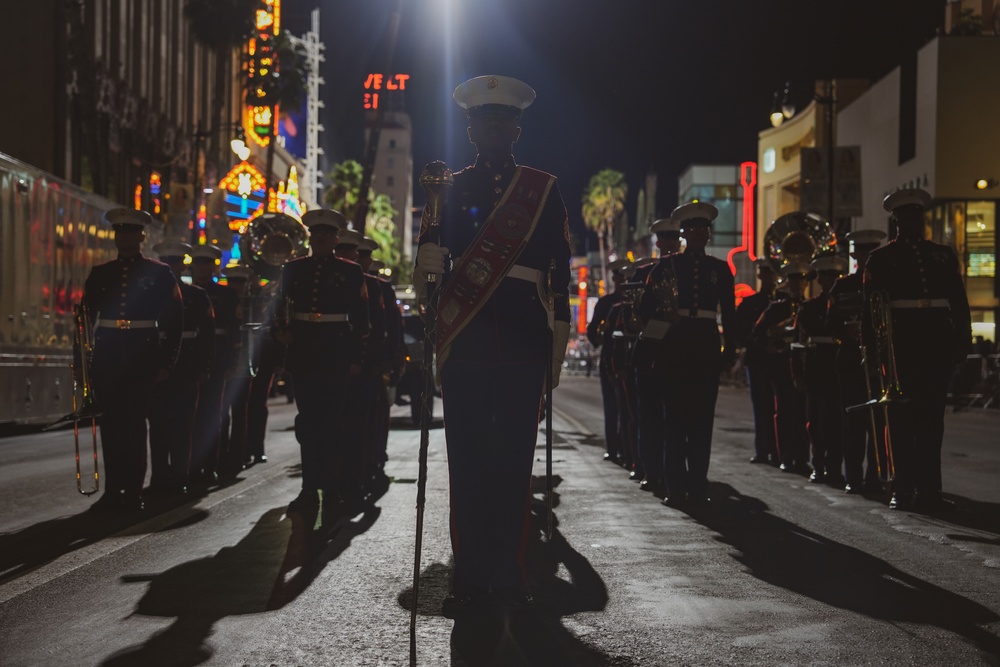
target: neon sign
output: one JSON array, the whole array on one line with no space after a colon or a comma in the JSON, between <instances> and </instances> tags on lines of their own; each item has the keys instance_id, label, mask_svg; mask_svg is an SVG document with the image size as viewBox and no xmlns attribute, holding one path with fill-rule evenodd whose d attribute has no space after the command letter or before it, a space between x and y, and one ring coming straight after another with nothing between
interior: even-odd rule
<instances>
[{"instance_id":1,"label":"neon sign","mask_svg":"<svg viewBox=\"0 0 1000 667\"><path fill-rule=\"evenodd\" d=\"M263 7L257 10L255 18L256 35L249 40L247 48L247 74L249 81L245 114L245 124L251 128L250 137L261 147L267 146L273 132L273 121L277 113L277 105L269 104L267 84L280 68L276 60L274 48L274 38L280 33L280 0L263 0Z\"/></svg>"},{"instance_id":2,"label":"neon sign","mask_svg":"<svg viewBox=\"0 0 1000 667\"><path fill-rule=\"evenodd\" d=\"M411 78L409 74L405 74L385 75L381 73L369 73L364 83L364 89L367 91L379 91L383 90L390 91L405 90L407 81ZM364 108L371 110L377 109L379 104L379 92L366 92L364 95Z\"/></svg>"},{"instance_id":3,"label":"neon sign","mask_svg":"<svg viewBox=\"0 0 1000 667\"><path fill-rule=\"evenodd\" d=\"M754 189L757 181L756 176L757 166L755 162L743 162L740 167L740 183L743 188L743 200L742 223L741 245L730 250L727 256L727 261L733 274L737 273L734 257L737 253L745 252L750 261L756 261L755 246L754 198ZM744 297L754 293L753 288L741 282L735 286L736 296L739 302Z\"/></svg>"},{"instance_id":4,"label":"neon sign","mask_svg":"<svg viewBox=\"0 0 1000 667\"><path fill-rule=\"evenodd\" d=\"M225 191L226 214L229 220L228 226L231 231L242 232L248 219L262 212L266 197L265 192L266 180L261 172L251 165L244 161L234 167L219 183L219 188Z\"/></svg>"}]
</instances>

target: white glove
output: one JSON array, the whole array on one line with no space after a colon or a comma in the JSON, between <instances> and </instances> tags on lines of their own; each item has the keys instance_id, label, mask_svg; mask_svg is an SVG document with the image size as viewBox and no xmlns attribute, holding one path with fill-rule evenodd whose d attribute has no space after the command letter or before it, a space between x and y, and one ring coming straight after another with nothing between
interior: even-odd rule
<instances>
[{"instance_id":1,"label":"white glove","mask_svg":"<svg viewBox=\"0 0 1000 667\"><path fill-rule=\"evenodd\" d=\"M558 387L563 363L566 355L570 330L570 323L564 321L556 320L554 324L553 339L552 377L553 381L553 388Z\"/></svg>"},{"instance_id":2,"label":"white glove","mask_svg":"<svg viewBox=\"0 0 1000 667\"><path fill-rule=\"evenodd\" d=\"M414 287L417 293L418 299L422 300L426 298L426 284L429 275L443 275L445 271L445 262L450 250L435 243L425 243L419 246L413 276Z\"/></svg>"}]
</instances>

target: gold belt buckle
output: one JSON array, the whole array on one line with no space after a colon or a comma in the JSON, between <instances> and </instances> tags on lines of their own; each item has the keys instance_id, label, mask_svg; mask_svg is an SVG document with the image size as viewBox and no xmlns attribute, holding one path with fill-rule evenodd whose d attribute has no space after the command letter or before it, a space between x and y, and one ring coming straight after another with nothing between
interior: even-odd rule
<instances>
[{"instance_id":1,"label":"gold belt buckle","mask_svg":"<svg viewBox=\"0 0 1000 667\"><path fill-rule=\"evenodd\" d=\"M917 301L919 309L920 308L927 308L931 307L932 304L930 299L920 299Z\"/></svg>"},{"instance_id":2,"label":"gold belt buckle","mask_svg":"<svg viewBox=\"0 0 1000 667\"><path fill-rule=\"evenodd\" d=\"M319 313L311 312L313 313L309 313L309 321L312 322L321 322L321 314Z\"/></svg>"},{"instance_id":3,"label":"gold belt buckle","mask_svg":"<svg viewBox=\"0 0 1000 667\"><path fill-rule=\"evenodd\" d=\"M131 328L131 324L130 320L124 319L118 319L116 322L118 329L122 330L126 330Z\"/></svg>"}]
</instances>

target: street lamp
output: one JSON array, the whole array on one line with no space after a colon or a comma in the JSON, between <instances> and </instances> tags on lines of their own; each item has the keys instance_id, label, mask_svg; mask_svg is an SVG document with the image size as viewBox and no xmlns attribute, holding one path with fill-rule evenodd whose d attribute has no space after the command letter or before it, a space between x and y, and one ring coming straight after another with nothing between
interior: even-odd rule
<instances>
[{"instance_id":1,"label":"street lamp","mask_svg":"<svg viewBox=\"0 0 1000 667\"><path fill-rule=\"evenodd\" d=\"M780 103L779 102L779 94L776 90L773 97L772 109L769 116L772 126L776 128L781 126L785 120L789 119L795 114L796 108L794 104L789 100L790 90L790 81L786 81Z\"/></svg>"}]
</instances>

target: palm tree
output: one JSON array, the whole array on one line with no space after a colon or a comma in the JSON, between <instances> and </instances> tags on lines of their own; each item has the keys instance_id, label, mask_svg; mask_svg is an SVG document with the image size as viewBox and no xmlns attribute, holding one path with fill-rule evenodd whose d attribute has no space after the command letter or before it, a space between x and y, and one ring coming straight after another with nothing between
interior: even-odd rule
<instances>
[{"instance_id":1,"label":"palm tree","mask_svg":"<svg viewBox=\"0 0 1000 667\"><path fill-rule=\"evenodd\" d=\"M598 235L602 278L607 286L606 264L605 255L609 240L615 227L622 219L625 208L625 198L627 194L627 186L623 173L606 167L591 178L582 200L582 214L586 226Z\"/></svg>"},{"instance_id":2,"label":"palm tree","mask_svg":"<svg viewBox=\"0 0 1000 667\"><path fill-rule=\"evenodd\" d=\"M357 230L368 234L380 246L373 254L374 258L384 262L401 280L405 277L401 275L407 267L401 265L401 254L396 236L396 226L394 221L397 211L392 205L390 197L385 194L377 194L369 187L369 203L366 211L364 228ZM354 159L335 164L328 176L332 186L325 192L324 201L328 206L341 212L349 220L353 220L361 203L360 196L363 173L362 165Z\"/></svg>"}]
</instances>

